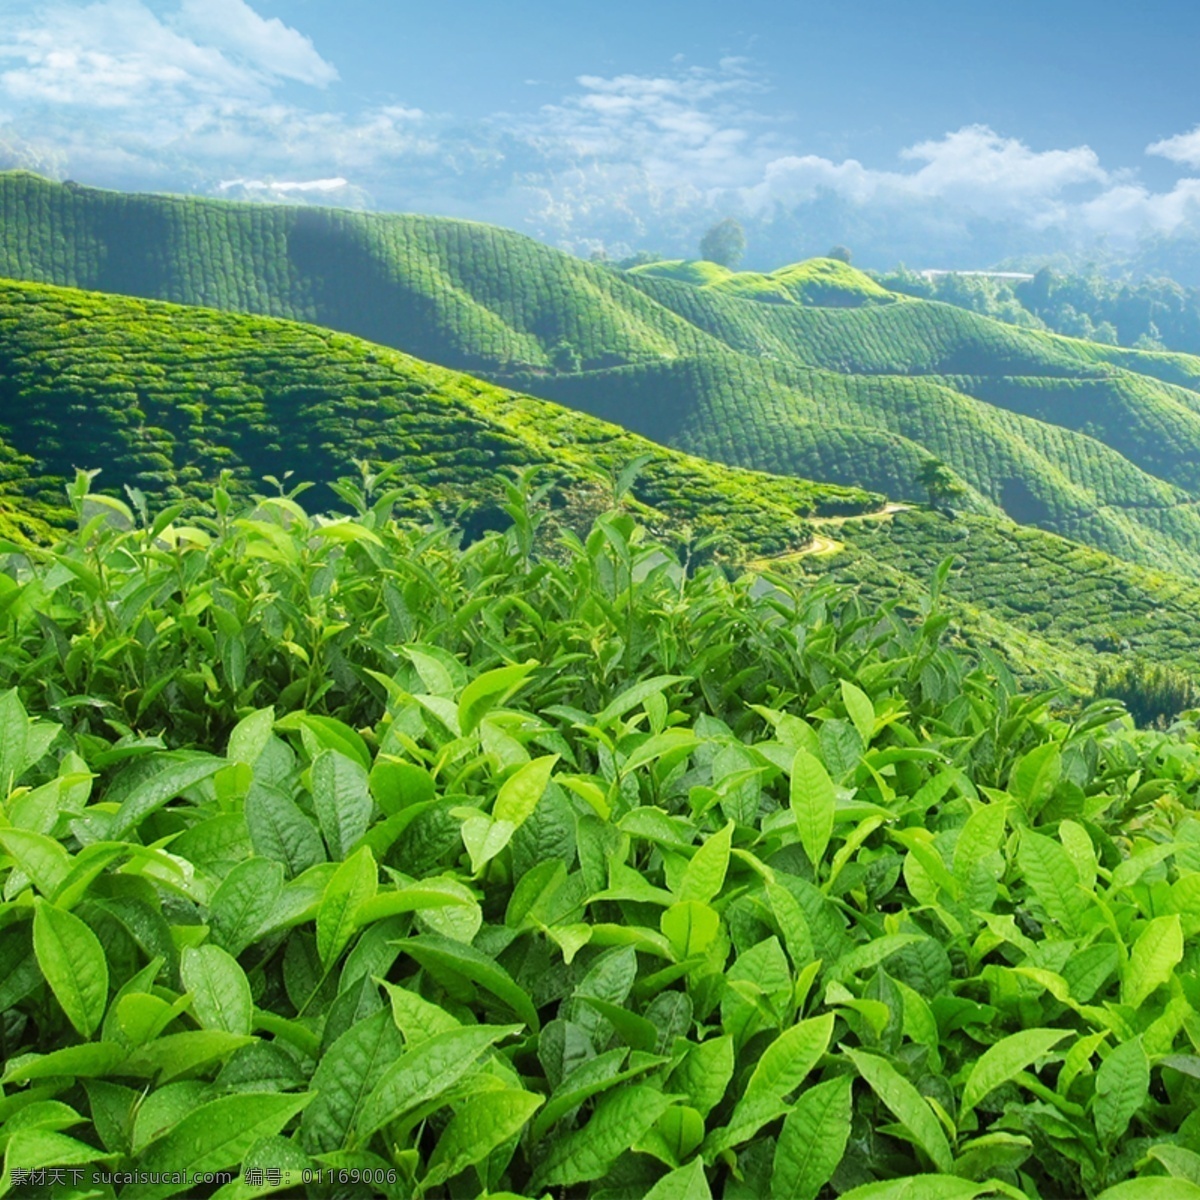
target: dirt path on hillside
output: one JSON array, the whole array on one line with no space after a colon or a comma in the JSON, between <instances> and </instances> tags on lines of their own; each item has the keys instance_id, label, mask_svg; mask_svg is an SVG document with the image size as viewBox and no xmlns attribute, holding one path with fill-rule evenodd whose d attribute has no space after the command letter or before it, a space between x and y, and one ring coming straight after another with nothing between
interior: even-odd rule
<instances>
[{"instance_id":1,"label":"dirt path on hillside","mask_svg":"<svg viewBox=\"0 0 1200 1200\"><path fill-rule=\"evenodd\" d=\"M838 553L844 549L844 543L822 533L815 532L811 541L806 547L780 555L761 558L750 562L746 565L752 570L770 570L808 556L825 556ZM901 503L889 503L878 511L855 515L807 518L811 524L824 527L839 527L849 522L889 520L897 513L910 510L915 506Z\"/></svg>"},{"instance_id":2,"label":"dirt path on hillside","mask_svg":"<svg viewBox=\"0 0 1200 1200\"><path fill-rule=\"evenodd\" d=\"M839 525L853 521L881 520L891 518L895 513L913 510L913 505L893 502L885 505L882 509L867 513L842 516L820 517L813 517L807 518L813 525Z\"/></svg>"}]
</instances>

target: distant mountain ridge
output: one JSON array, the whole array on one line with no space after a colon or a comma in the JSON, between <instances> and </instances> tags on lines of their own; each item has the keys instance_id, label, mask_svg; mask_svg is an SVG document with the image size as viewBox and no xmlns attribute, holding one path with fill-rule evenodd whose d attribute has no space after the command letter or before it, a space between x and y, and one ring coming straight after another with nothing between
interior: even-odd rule
<instances>
[{"instance_id":1,"label":"distant mountain ridge","mask_svg":"<svg viewBox=\"0 0 1200 1200\"><path fill-rule=\"evenodd\" d=\"M970 509L1033 523L1150 567L1200 576L1200 358L1144 353L1021 329L948 305L899 296L841 263L817 259L766 275L728 272L711 264L658 264L625 272L571 257L515 233L464 221L104 192L0 173L0 275L300 319L348 332L612 420L665 444L728 464L856 486L902 498L922 497L916 474L929 455L943 459L963 481Z\"/></svg>"}]
</instances>

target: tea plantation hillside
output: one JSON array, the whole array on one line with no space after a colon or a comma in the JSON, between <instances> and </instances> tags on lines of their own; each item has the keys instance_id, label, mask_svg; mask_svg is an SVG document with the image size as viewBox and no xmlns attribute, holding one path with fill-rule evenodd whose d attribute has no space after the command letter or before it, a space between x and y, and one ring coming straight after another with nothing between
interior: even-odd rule
<instances>
[{"instance_id":1,"label":"tea plantation hillside","mask_svg":"<svg viewBox=\"0 0 1200 1200\"><path fill-rule=\"evenodd\" d=\"M523 487L507 488L514 526L462 548L458 531L392 519L394 496L345 480L354 515L331 521L285 496L212 497L208 516L94 498L82 473L69 492L79 531L22 553L0 549L0 857L1 1179L6 1195L235 1200L280 1193L309 1200L546 1200L1050 1200L1196 1200L1200 1137L1200 744L1193 724L1140 733L1111 701L1061 712L1050 695L1022 692L989 656L952 651L936 593L910 614L837 591L686 565L622 508L605 511L552 559L536 551L543 511Z\"/></svg>"},{"instance_id":2,"label":"tea plantation hillside","mask_svg":"<svg viewBox=\"0 0 1200 1200\"><path fill-rule=\"evenodd\" d=\"M101 485L119 494L124 483L164 499L197 502L224 473L230 490L244 492L266 475L297 477L323 486L316 503L325 508L337 498L326 488L360 458L392 464L410 510L452 515L465 504L468 528L505 518L495 473L540 467L566 518L594 492L642 454L654 456L634 485L648 519L697 539L718 533L725 554L777 554L808 541L807 514L875 508L883 500L866 492L729 469L660 448L611 425L328 330L287 322L0 280L0 404L9 469L1 495L30 498L44 516L63 503L63 488L78 467L102 467Z\"/></svg>"},{"instance_id":3,"label":"tea plantation hillside","mask_svg":"<svg viewBox=\"0 0 1200 1200\"><path fill-rule=\"evenodd\" d=\"M837 541L833 552L790 557L772 565L776 571L803 570L812 580L833 580L850 585L871 604L897 600L910 607L918 606L924 587L947 557L952 565L944 584L945 601L971 646L990 646L1027 678L1049 671L1081 685L1101 661L1117 665L1139 660L1177 667L1200 680L1200 584L1180 576L1139 567L1027 526L966 513L952 520L936 512L914 510L897 513L887 520L851 519L821 528Z\"/></svg>"},{"instance_id":4,"label":"tea plantation hillside","mask_svg":"<svg viewBox=\"0 0 1200 1200\"><path fill-rule=\"evenodd\" d=\"M1144 447L1145 469L1091 435L1018 412L978 400L939 377L877 377L835 374L740 356L724 355L563 376L542 384L533 376L511 377L514 386L544 392L581 411L599 413L656 440L722 462L794 475L804 471L833 480L868 479L873 487L894 496L915 496L913 478L930 453L945 461L967 485L970 507L1043 527L1148 566L1200 574L1200 508L1190 487L1200 480L1200 414L1177 403L1170 413L1132 396L1122 416L1125 441ZM1027 389L1011 388L1038 416L1037 398L1054 395L1061 408L1072 403L1080 425L1093 429L1106 415L1102 405L1090 406L1086 383L1071 381L1074 397L1037 379ZM988 381L995 391L1023 381ZM1115 428L1119 421L1110 404L1108 416ZM1195 448L1184 451L1195 428Z\"/></svg>"},{"instance_id":5,"label":"tea plantation hillside","mask_svg":"<svg viewBox=\"0 0 1200 1200\"><path fill-rule=\"evenodd\" d=\"M697 352L712 340L616 274L506 230L461 220L229 202L170 196L132 195L53 184L27 173L0 173L0 275L190 304L292 318L348 332L460 369L551 368L554 347L567 342L589 367Z\"/></svg>"},{"instance_id":6,"label":"tea plantation hillside","mask_svg":"<svg viewBox=\"0 0 1200 1200\"><path fill-rule=\"evenodd\" d=\"M962 478L977 511L1007 514L1149 566L1200 573L1200 524L1192 502L1200 485L1200 359L1100 345L1007 325L962 309L891 293L843 263L817 259L768 274L732 273L711 263L658 263L625 272L571 257L515 233L464 221L104 192L11 172L0 175L0 275L313 321L585 410L679 449L733 464L920 499L917 471L930 455L943 459Z\"/></svg>"},{"instance_id":7,"label":"tea plantation hillside","mask_svg":"<svg viewBox=\"0 0 1200 1200\"><path fill-rule=\"evenodd\" d=\"M470 536L510 524L509 497L494 475L538 469L556 529L580 529L622 490L658 533L702 559L717 555L727 562L759 561L765 570L834 570L874 603L897 598L914 607L941 559L951 553L964 565L947 582L947 608L972 644L993 646L1024 677L1054 673L1086 692L1101 661L1124 650L1200 673L1200 590L1176 573L1141 568L990 515L960 519L905 513L890 521L850 521L827 530L850 547L842 557L804 556L817 521L878 509L881 496L734 469L667 450L589 417L330 331L283 321L37 285L0 282L0 399L9 469L0 491L12 538L24 529L45 543L47 522L64 522L64 488L78 468L102 468L93 487L121 499L126 483L151 499L198 508L221 478L227 492L245 494L270 475L318 484L313 504L346 506L346 494L330 485L359 458L388 473L399 512L458 520ZM626 467L645 456L641 472L621 480Z\"/></svg>"}]
</instances>

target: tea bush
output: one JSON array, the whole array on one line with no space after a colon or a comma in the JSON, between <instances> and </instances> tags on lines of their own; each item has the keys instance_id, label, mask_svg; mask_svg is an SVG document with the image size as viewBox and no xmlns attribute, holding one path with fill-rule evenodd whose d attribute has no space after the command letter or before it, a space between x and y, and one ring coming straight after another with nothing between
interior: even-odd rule
<instances>
[{"instance_id":1,"label":"tea bush","mask_svg":"<svg viewBox=\"0 0 1200 1200\"><path fill-rule=\"evenodd\" d=\"M521 486L506 491L511 527L460 550L457 531L397 524L376 479L340 485L356 517L316 517L287 495L241 504L218 492L211 516L150 515L89 493L86 474L71 489L81 528L51 549L9 550L0 588L0 778L2 782L0 952L2 1188L29 1189L32 1172L78 1170L82 1184L49 1185L54 1195L112 1195L118 1177L125 1197L298 1195L689 1197L1190 1197L1200 1194L1200 822L1195 813L1200 741L1193 729L1138 734L1113 702L1056 711L1052 694L1023 694L997 659L947 649L939 570L919 613L863 605L833 588L685 567L620 510L603 513L583 540L566 532L553 556ZM236 1178L196 1189L182 1173L234 1172Z\"/></svg>"}]
</instances>

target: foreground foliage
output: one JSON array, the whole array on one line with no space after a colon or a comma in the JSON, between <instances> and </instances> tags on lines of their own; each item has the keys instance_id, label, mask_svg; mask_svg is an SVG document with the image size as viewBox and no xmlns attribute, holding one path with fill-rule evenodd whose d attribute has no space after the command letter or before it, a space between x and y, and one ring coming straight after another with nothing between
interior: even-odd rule
<instances>
[{"instance_id":1,"label":"foreground foliage","mask_svg":"<svg viewBox=\"0 0 1200 1200\"><path fill-rule=\"evenodd\" d=\"M786 580L687 572L624 514L610 511L555 559L535 557L536 518L518 487L507 494L513 527L460 551L453 531L405 529L388 519L393 498L344 484L358 519L314 519L286 496L183 524L169 511L148 526L113 499L88 496L85 475L71 493L84 528L53 550L10 555L0 592L6 635L0 645L0 777L4 782L0 980L5 1062L0 1110L6 1189L30 1169L244 1171L217 1194L448 1196L760 1197L1193 1196L1200 1194L1200 823L1195 814L1200 744L1194 732L1135 734L1111 702L1059 716L1047 696L1021 695L997 661L971 662L944 647L936 594L913 619ZM188 1185L139 1183L121 1195L167 1197Z\"/></svg>"}]
</instances>

